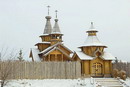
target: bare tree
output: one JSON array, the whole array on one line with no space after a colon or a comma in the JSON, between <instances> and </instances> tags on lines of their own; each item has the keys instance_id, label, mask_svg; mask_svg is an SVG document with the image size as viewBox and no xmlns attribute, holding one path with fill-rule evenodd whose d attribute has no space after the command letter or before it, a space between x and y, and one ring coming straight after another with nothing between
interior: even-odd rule
<instances>
[{"instance_id":1,"label":"bare tree","mask_svg":"<svg viewBox=\"0 0 130 87\"><path fill-rule=\"evenodd\" d=\"M2 62L0 63L5 63L3 67L2 65L0 68L0 77L1 81L0 84L1 82L1 87L5 87L3 86L6 85L8 81L8 78L11 74L11 68L12 70L11 61L9 59L8 61Z\"/></svg>"},{"instance_id":2,"label":"bare tree","mask_svg":"<svg viewBox=\"0 0 130 87\"><path fill-rule=\"evenodd\" d=\"M130 62L122 62L121 60L118 62L114 62L113 65L113 69L118 69L119 71L124 70L126 72L126 76L129 77L130 77Z\"/></svg>"},{"instance_id":3,"label":"bare tree","mask_svg":"<svg viewBox=\"0 0 130 87\"><path fill-rule=\"evenodd\" d=\"M2 51L0 52L0 84L1 84L1 87L4 87L9 82L9 79L11 76L13 72L12 71L16 67L12 65L13 62L16 62L14 60L17 54L14 55L13 53L13 51L10 53L9 54L7 53L7 49L5 50L6 52L3 53L3 48ZM3 60L3 59L6 59L6 60ZM3 53L3 54L2 53ZM17 66L17 65L16 66Z\"/></svg>"}]
</instances>

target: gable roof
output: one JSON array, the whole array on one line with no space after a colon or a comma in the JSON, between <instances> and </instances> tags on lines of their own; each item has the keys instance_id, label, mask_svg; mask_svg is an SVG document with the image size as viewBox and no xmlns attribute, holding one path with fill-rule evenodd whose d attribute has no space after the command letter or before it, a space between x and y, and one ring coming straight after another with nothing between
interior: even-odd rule
<instances>
[{"instance_id":1,"label":"gable roof","mask_svg":"<svg viewBox=\"0 0 130 87\"><path fill-rule=\"evenodd\" d=\"M58 45L62 46L66 49L72 53L73 52L61 43L59 42L51 46L40 52L38 53L40 54L44 54L49 51L53 49L53 48L58 46Z\"/></svg>"},{"instance_id":2,"label":"gable roof","mask_svg":"<svg viewBox=\"0 0 130 87\"><path fill-rule=\"evenodd\" d=\"M47 52L52 49L60 43L57 43L53 45L40 52L39 53L39 54L43 54Z\"/></svg>"},{"instance_id":3,"label":"gable roof","mask_svg":"<svg viewBox=\"0 0 130 87\"><path fill-rule=\"evenodd\" d=\"M48 56L47 55L55 50L57 50L61 52L69 58L71 59L71 57L63 51L57 47L55 47L49 51L48 52L44 54L44 56Z\"/></svg>"},{"instance_id":4,"label":"gable roof","mask_svg":"<svg viewBox=\"0 0 130 87\"><path fill-rule=\"evenodd\" d=\"M60 45L63 47L71 53L73 53L69 48L62 44Z\"/></svg>"},{"instance_id":5,"label":"gable roof","mask_svg":"<svg viewBox=\"0 0 130 87\"><path fill-rule=\"evenodd\" d=\"M54 48L45 53L44 56L46 56L53 51L56 50L57 47L54 47Z\"/></svg>"}]
</instances>

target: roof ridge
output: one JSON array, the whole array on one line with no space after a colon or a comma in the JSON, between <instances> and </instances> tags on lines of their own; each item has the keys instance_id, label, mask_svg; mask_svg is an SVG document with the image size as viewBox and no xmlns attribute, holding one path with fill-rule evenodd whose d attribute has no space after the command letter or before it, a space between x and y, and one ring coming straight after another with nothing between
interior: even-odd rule
<instances>
[{"instance_id":1,"label":"roof ridge","mask_svg":"<svg viewBox=\"0 0 130 87\"><path fill-rule=\"evenodd\" d=\"M57 43L53 45L40 52L39 54L43 53L47 53L45 52L51 50L51 49L61 43Z\"/></svg>"}]
</instances>

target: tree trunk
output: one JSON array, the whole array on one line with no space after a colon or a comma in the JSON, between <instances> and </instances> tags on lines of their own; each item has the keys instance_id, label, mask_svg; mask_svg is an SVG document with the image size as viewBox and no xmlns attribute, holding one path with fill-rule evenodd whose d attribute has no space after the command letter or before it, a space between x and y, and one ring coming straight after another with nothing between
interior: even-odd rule
<instances>
[{"instance_id":1,"label":"tree trunk","mask_svg":"<svg viewBox=\"0 0 130 87\"><path fill-rule=\"evenodd\" d=\"M4 87L4 82L6 81L1 81L1 87Z\"/></svg>"}]
</instances>

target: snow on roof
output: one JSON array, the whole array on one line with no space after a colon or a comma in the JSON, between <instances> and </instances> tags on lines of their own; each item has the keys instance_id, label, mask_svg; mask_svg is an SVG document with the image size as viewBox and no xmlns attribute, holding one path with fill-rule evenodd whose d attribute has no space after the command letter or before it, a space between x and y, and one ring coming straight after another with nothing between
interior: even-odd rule
<instances>
[{"instance_id":1,"label":"snow on roof","mask_svg":"<svg viewBox=\"0 0 130 87\"><path fill-rule=\"evenodd\" d=\"M84 53L80 51L76 51L76 53L81 60L92 60L94 58L90 56L89 56Z\"/></svg>"},{"instance_id":2,"label":"snow on roof","mask_svg":"<svg viewBox=\"0 0 130 87\"><path fill-rule=\"evenodd\" d=\"M50 44L52 42L48 42L44 41L45 42L39 42L42 43L46 43Z\"/></svg>"},{"instance_id":3,"label":"snow on roof","mask_svg":"<svg viewBox=\"0 0 130 87\"><path fill-rule=\"evenodd\" d=\"M34 61L42 61L39 59L41 59L38 54L39 52L40 51L36 48L32 48L31 51L32 49L32 53Z\"/></svg>"},{"instance_id":4,"label":"snow on roof","mask_svg":"<svg viewBox=\"0 0 130 87\"><path fill-rule=\"evenodd\" d=\"M104 52L102 56L105 60L115 60L115 58L111 53L105 52Z\"/></svg>"},{"instance_id":5,"label":"snow on roof","mask_svg":"<svg viewBox=\"0 0 130 87\"><path fill-rule=\"evenodd\" d=\"M49 54L51 52L55 50L56 50L57 47L54 47L54 48L50 50L46 53L45 52L45 56Z\"/></svg>"},{"instance_id":6,"label":"snow on roof","mask_svg":"<svg viewBox=\"0 0 130 87\"><path fill-rule=\"evenodd\" d=\"M107 47L105 45L101 43L97 37L98 36L88 36L88 37L84 43L85 44L81 45L81 47L86 46L103 46Z\"/></svg>"},{"instance_id":7,"label":"snow on roof","mask_svg":"<svg viewBox=\"0 0 130 87\"><path fill-rule=\"evenodd\" d=\"M39 54L44 53L49 50L56 46L56 45L60 43L57 43L53 45L40 52L39 53Z\"/></svg>"},{"instance_id":8,"label":"snow on roof","mask_svg":"<svg viewBox=\"0 0 130 87\"><path fill-rule=\"evenodd\" d=\"M40 52L39 53L39 54L44 53L45 53L55 47L59 44L62 44L60 45L67 49L72 53L72 51L65 46L60 42L57 43L51 46Z\"/></svg>"},{"instance_id":9,"label":"snow on roof","mask_svg":"<svg viewBox=\"0 0 130 87\"><path fill-rule=\"evenodd\" d=\"M76 53L81 60L91 60L95 58L96 57L92 57L86 54L81 51L76 51ZM102 56L103 59L106 60L115 60L115 58L111 53L105 52L104 52Z\"/></svg>"},{"instance_id":10,"label":"snow on roof","mask_svg":"<svg viewBox=\"0 0 130 87\"><path fill-rule=\"evenodd\" d=\"M44 35L40 35L40 38L42 36L46 36L50 34L42 34Z\"/></svg>"},{"instance_id":11,"label":"snow on roof","mask_svg":"<svg viewBox=\"0 0 130 87\"><path fill-rule=\"evenodd\" d=\"M40 44L50 44L52 42L48 42L44 41L45 42L40 42L35 45Z\"/></svg>"},{"instance_id":12,"label":"snow on roof","mask_svg":"<svg viewBox=\"0 0 130 87\"><path fill-rule=\"evenodd\" d=\"M69 55L57 47L55 47L49 50L47 51L49 52L43 52L45 53L44 56L46 56L51 52L55 50L58 50L68 57L71 58Z\"/></svg>"},{"instance_id":13,"label":"snow on roof","mask_svg":"<svg viewBox=\"0 0 130 87\"><path fill-rule=\"evenodd\" d=\"M74 54L75 53L71 53L70 56L72 58Z\"/></svg>"},{"instance_id":14,"label":"snow on roof","mask_svg":"<svg viewBox=\"0 0 130 87\"><path fill-rule=\"evenodd\" d=\"M72 53L73 53L69 48L62 44L60 45L62 46Z\"/></svg>"},{"instance_id":15,"label":"snow on roof","mask_svg":"<svg viewBox=\"0 0 130 87\"><path fill-rule=\"evenodd\" d=\"M71 58L68 54L61 50L61 49L58 48L56 49L60 51L68 57Z\"/></svg>"},{"instance_id":16,"label":"snow on roof","mask_svg":"<svg viewBox=\"0 0 130 87\"><path fill-rule=\"evenodd\" d=\"M61 32L53 32L50 34L61 34Z\"/></svg>"},{"instance_id":17,"label":"snow on roof","mask_svg":"<svg viewBox=\"0 0 130 87\"><path fill-rule=\"evenodd\" d=\"M50 51L45 54L46 55L47 55L51 52L55 50L58 50L70 58L70 56L66 53L57 47L54 47L54 48L50 50Z\"/></svg>"}]
</instances>

